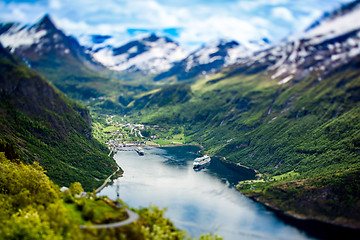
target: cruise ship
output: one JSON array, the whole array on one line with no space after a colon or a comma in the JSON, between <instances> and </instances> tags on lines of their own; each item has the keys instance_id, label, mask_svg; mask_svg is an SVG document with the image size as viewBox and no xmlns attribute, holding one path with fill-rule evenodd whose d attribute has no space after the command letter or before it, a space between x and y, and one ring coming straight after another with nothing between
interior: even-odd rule
<instances>
[{"instance_id":1,"label":"cruise ship","mask_svg":"<svg viewBox=\"0 0 360 240\"><path fill-rule=\"evenodd\" d=\"M193 165L193 169L198 170L199 170L209 165L211 160L210 156L206 155L202 156L204 157L199 157L194 160Z\"/></svg>"},{"instance_id":2,"label":"cruise ship","mask_svg":"<svg viewBox=\"0 0 360 240\"><path fill-rule=\"evenodd\" d=\"M142 156L143 154L144 156L144 150L140 147L136 148L135 150L138 154Z\"/></svg>"}]
</instances>

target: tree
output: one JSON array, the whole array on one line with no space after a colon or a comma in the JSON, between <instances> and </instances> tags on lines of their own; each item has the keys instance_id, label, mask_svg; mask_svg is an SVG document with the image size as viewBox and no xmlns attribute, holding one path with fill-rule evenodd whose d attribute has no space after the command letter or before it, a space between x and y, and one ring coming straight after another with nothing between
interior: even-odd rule
<instances>
[{"instance_id":1,"label":"tree","mask_svg":"<svg viewBox=\"0 0 360 240\"><path fill-rule=\"evenodd\" d=\"M76 196L75 195L81 194L79 193L84 192L84 190L80 182L74 182L73 184L72 182L69 188L72 194L72 195Z\"/></svg>"}]
</instances>

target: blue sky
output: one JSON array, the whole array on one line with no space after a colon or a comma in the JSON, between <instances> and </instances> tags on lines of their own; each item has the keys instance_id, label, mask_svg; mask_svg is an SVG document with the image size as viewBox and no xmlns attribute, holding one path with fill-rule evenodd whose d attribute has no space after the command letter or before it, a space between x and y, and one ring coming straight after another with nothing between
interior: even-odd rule
<instances>
[{"instance_id":1,"label":"blue sky","mask_svg":"<svg viewBox=\"0 0 360 240\"><path fill-rule=\"evenodd\" d=\"M120 44L139 34L154 32L169 36L187 48L194 48L204 43L213 41L220 38L233 39L243 43L252 40L257 40L265 37L276 43L290 34L297 34L302 31L326 11L330 11L344 3L350 0L100 0L22 0L18 1L0 0L0 21L16 21L24 23L36 23L44 14L49 13L57 26L68 34L75 35L81 42L88 35L95 34L114 35L113 44Z\"/></svg>"}]
</instances>

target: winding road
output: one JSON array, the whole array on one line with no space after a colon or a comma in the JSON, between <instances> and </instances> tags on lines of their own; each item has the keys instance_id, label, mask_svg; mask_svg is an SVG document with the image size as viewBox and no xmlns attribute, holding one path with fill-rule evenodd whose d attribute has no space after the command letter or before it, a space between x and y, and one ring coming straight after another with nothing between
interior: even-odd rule
<instances>
[{"instance_id":1,"label":"winding road","mask_svg":"<svg viewBox=\"0 0 360 240\"><path fill-rule=\"evenodd\" d=\"M79 225L80 229L98 229L115 228L123 226L134 222L138 220L139 216L138 214L128 209L125 209L129 217L128 218L128 219L118 222L106 224L85 225ZM117 170L108 177L100 187L95 190L96 193L100 192L107 184L110 180L111 177L121 169L119 168L121 167L117 166Z\"/></svg>"},{"instance_id":2,"label":"winding road","mask_svg":"<svg viewBox=\"0 0 360 240\"><path fill-rule=\"evenodd\" d=\"M117 165L117 170L108 177L100 187L95 190L96 193L100 192L107 184L112 176L117 173L120 169L119 165L118 167Z\"/></svg>"},{"instance_id":3,"label":"winding road","mask_svg":"<svg viewBox=\"0 0 360 240\"><path fill-rule=\"evenodd\" d=\"M125 209L129 217L129 218L123 221L113 223L105 224L87 225L80 225L80 229L98 229L115 228L120 227L134 222L138 220L139 216L138 214L128 209Z\"/></svg>"}]
</instances>

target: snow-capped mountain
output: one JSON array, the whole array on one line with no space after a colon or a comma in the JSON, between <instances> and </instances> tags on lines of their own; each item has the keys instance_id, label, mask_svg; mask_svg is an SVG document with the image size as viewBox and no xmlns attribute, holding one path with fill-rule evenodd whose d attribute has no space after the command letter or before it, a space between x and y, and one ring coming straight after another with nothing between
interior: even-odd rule
<instances>
[{"instance_id":1,"label":"snow-capped mountain","mask_svg":"<svg viewBox=\"0 0 360 240\"><path fill-rule=\"evenodd\" d=\"M279 84L284 84L292 80L298 81L310 74L315 74L320 81L324 75L341 65L350 61L354 57L360 55L360 1L346 5L323 18L306 31L298 36L293 36L276 46L255 53L249 57L237 60L235 69L248 73L255 73L265 70L270 75L272 79L277 79Z\"/></svg>"},{"instance_id":2,"label":"snow-capped mountain","mask_svg":"<svg viewBox=\"0 0 360 240\"><path fill-rule=\"evenodd\" d=\"M217 70L217 68L222 66L231 64L235 62L238 58L247 56L251 53L247 48L241 45L235 41L220 40L218 41L205 45L199 49L188 56L185 61L186 65L185 72L188 72L196 67L201 65L206 66L204 65L210 66L209 70L213 72Z\"/></svg>"},{"instance_id":3,"label":"snow-capped mountain","mask_svg":"<svg viewBox=\"0 0 360 240\"><path fill-rule=\"evenodd\" d=\"M100 64L93 61L90 55L85 53L86 49L79 44L76 39L70 36L66 36L63 32L56 27L48 15L45 15L39 22L33 25L23 25L16 23L10 23L0 24L0 41L2 45L13 53L21 58L32 66L36 67L40 61L48 61L52 62L57 61L58 64L62 62L66 63L67 62L82 64L89 68L94 70L102 67Z\"/></svg>"},{"instance_id":4,"label":"snow-capped mountain","mask_svg":"<svg viewBox=\"0 0 360 240\"><path fill-rule=\"evenodd\" d=\"M119 47L108 46L96 48L96 44L92 51L93 58L110 69L115 71L136 72L140 72L144 74L154 74L166 71L172 67L174 63L180 61L186 57L187 53L175 42L169 38L165 37L160 37L154 34L152 34L129 42Z\"/></svg>"},{"instance_id":5,"label":"snow-capped mountain","mask_svg":"<svg viewBox=\"0 0 360 240\"><path fill-rule=\"evenodd\" d=\"M35 68L48 67L42 73L48 73L51 68L68 65L65 69L82 69L101 70L108 69L125 73L157 74L153 80L157 81L175 76L179 80L191 79L198 76L211 74L219 71L225 67L230 67L238 72L255 73L264 71L273 79L277 79L280 84L300 80L310 74L315 74L319 80L326 74L340 65L350 61L354 57L360 55L360 1L347 4L330 14L325 15L313 24L304 32L296 36L292 36L277 45L271 45L267 39L245 43L240 43L230 40L221 40L207 44L189 54L181 48L179 44L166 37L160 37L154 34L143 36L119 46L112 36L92 35L90 39L91 44L86 48L80 45L75 38L66 35L54 25L47 14L41 21L33 25L22 25L14 23L0 24L0 41L3 46Z\"/></svg>"},{"instance_id":6,"label":"snow-capped mountain","mask_svg":"<svg viewBox=\"0 0 360 240\"><path fill-rule=\"evenodd\" d=\"M96 87L97 81L107 81L107 78L102 77L99 73L107 70L104 66L94 61L91 55L86 53L87 50L79 44L75 38L66 35L54 25L49 16L46 15L38 22L32 25L22 25L13 23L3 24L0 25L0 41L2 45L13 53L22 60L49 80L58 88L65 93L72 97L83 99L87 99L93 97L98 97L100 94ZM83 86L86 82L86 87Z\"/></svg>"},{"instance_id":7,"label":"snow-capped mountain","mask_svg":"<svg viewBox=\"0 0 360 240\"><path fill-rule=\"evenodd\" d=\"M187 57L183 60L175 64L169 71L160 74L154 79L158 81L162 79L168 78L172 76L177 76L177 80L183 80L192 78L201 75L205 75L209 74L214 73L227 66L235 63L242 59L250 56L255 48L256 42L251 43L253 48L254 49L250 49L239 43L235 41L231 40L219 40L203 46L193 52ZM261 48L260 43L257 48Z\"/></svg>"},{"instance_id":8,"label":"snow-capped mountain","mask_svg":"<svg viewBox=\"0 0 360 240\"><path fill-rule=\"evenodd\" d=\"M130 73L139 72L145 75L150 74L160 74L154 80L158 80L176 75L179 80L192 78L197 76L210 74L218 71L224 67L238 62L242 59L251 55L253 51L269 46L269 42L265 39L242 44L229 40L221 40L210 43L189 54L177 43L167 37L160 37L154 34L150 34L136 39L119 46L114 37L106 35L100 35L84 36L81 40L86 47L81 46L75 38L66 35L54 25L49 16L47 15L40 21L33 25L23 25L14 23L0 24L0 42L13 53L21 58L35 68L38 66L43 67L43 64L53 67L60 64L84 65L86 69L97 70L105 70L104 66L111 70L126 73Z\"/></svg>"}]
</instances>

